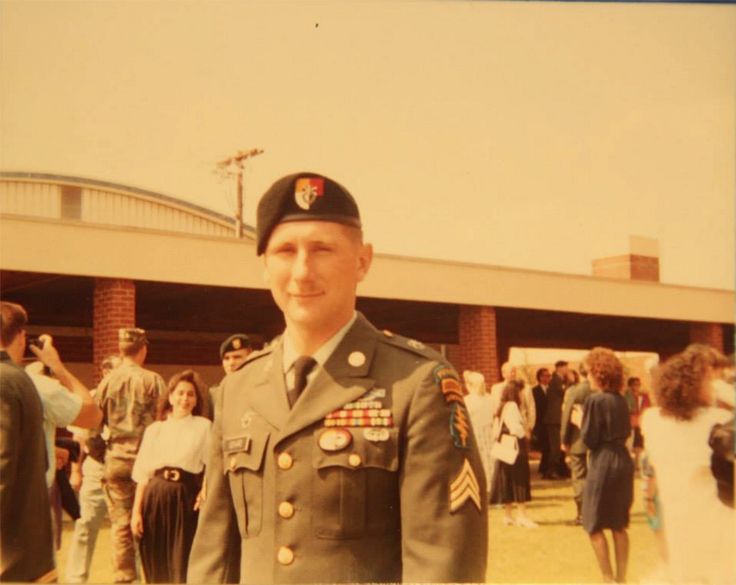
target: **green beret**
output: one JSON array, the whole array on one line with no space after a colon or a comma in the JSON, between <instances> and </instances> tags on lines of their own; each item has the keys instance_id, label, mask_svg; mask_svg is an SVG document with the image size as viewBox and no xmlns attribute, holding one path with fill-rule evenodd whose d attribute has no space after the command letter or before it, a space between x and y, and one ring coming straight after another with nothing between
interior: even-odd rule
<instances>
[{"instance_id":1,"label":"green beret","mask_svg":"<svg viewBox=\"0 0 736 585\"><path fill-rule=\"evenodd\" d=\"M251 347L250 341L247 335L240 333L229 336L220 346L220 359L224 358L225 353Z\"/></svg>"},{"instance_id":2,"label":"green beret","mask_svg":"<svg viewBox=\"0 0 736 585\"><path fill-rule=\"evenodd\" d=\"M307 172L302 172L283 177L275 182L262 197L258 205L256 230L257 234L257 255L263 254L273 229L282 222L314 220L335 222L358 228L362 227L357 203L352 196L343 186L329 178L319 174Z\"/></svg>"}]
</instances>

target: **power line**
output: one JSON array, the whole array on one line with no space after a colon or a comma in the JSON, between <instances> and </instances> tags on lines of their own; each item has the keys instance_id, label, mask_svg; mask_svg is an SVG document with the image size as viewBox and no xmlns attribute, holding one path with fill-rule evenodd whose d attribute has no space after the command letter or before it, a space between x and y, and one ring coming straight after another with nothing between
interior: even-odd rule
<instances>
[{"instance_id":1,"label":"power line","mask_svg":"<svg viewBox=\"0 0 736 585\"><path fill-rule=\"evenodd\" d=\"M243 178L245 167L245 161L250 158L263 154L264 150L255 148L248 151L240 150L234 155L218 162L216 166L218 173L225 177L236 176L236 198L235 221L235 238L242 238L243 230Z\"/></svg>"}]
</instances>

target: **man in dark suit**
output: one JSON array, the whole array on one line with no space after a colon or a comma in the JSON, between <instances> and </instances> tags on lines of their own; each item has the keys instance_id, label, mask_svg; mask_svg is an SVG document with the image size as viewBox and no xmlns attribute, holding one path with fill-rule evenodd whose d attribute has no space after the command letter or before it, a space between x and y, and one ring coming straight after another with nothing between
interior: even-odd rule
<instances>
[{"instance_id":1,"label":"man in dark suit","mask_svg":"<svg viewBox=\"0 0 736 585\"><path fill-rule=\"evenodd\" d=\"M549 444L545 422L547 399L546 394L551 378L551 372L546 368L539 368L536 373L537 384L532 389L532 393L535 404L536 416L532 437L532 447L541 452L541 457L539 465L539 473L543 476L547 475L549 455Z\"/></svg>"},{"instance_id":2,"label":"man in dark suit","mask_svg":"<svg viewBox=\"0 0 736 585\"><path fill-rule=\"evenodd\" d=\"M0 540L0 581L36 581L51 582L57 580L53 550L50 508L45 478L47 460L43 426L43 413L41 401L34 385L21 366L26 346L26 331L27 315L22 306L13 303L0 302Z\"/></svg>"},{"instance_id":3,"label":"man in dark suit","mask_svg":"<svg viewBox=\"0 0 736 585\"><path fill-rule=\"evenodd\" d=\"M562 410L568 367L568 362L561 360L555 363L555 371L552 376L547 392L547 401L544 421L546 426L547 432L549 455L545 478L554 479L565 476L566 467L562 456L560 438L560 433Z\"/></svg>"},{"instance_id":4,"label":"man in dark suit","mask_svg":"<svg viewBox=\"0 0 736 585\"><path fill-rule=\"evenodd\" d=\"M190 558L188 581L195 583L225 582L230 559L238 554L241 583L448 582L485 582L488 522L483 469L469 422L457 373L443 358L420 342L375 329L355 308L357 284L368 274L373 248L363 242L358 206L345 188L328 178L314 173L299 173L279 179L260 200L257 216L257 253L264 256L266 280L287 324L285 333L263 350L252 354L240 370L227 376L218 392L206 474L206 493Z\"/></svg>"},{"instance_id":5,"label":"man in dark suit","mask_svg":"<svg viewBox=\"0 0 736 585\"><path fill-rule=\"evenodd\" d=\"M574 500L576 505L577 513L573 523L577 525L582 525L582 497L584 484L587 473L587 454L588 450L581 438L580 428L582 423L583 404L592 391L587 378L588 374L585 364L581 362L579 372L582 378L580 383L567 389L563 403L560 434L562 452L569 454Z\"/></svg>"}]
</instances>

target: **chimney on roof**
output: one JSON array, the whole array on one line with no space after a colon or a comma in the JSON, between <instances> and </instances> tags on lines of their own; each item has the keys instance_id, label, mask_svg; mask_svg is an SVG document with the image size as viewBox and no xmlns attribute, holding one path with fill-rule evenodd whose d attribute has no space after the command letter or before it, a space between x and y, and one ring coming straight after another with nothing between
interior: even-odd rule
<instances>
[{"instance_id":1,"label":"chimney on roof","mask_svg":"<svg viewBox=\"0 0 736 585\"><path fill-rule=\"evenodd\" d=\"M631 280L659 282L659 247L657 239L638 236L629 236L629 253L623 255L594 259L592 263L592 272L594 276Z\"/></svg>"}]
</instances>

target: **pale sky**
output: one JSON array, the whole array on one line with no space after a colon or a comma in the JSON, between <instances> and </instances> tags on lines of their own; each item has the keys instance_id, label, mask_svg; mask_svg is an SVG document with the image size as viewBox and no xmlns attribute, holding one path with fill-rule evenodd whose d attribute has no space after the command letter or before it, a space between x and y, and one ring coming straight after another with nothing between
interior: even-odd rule
<instances>
[{"instance_id":1,"label":"pale sky","mask_svg":"<svg viewBox=\"0 0 736 585\"><path fill-rule=\"evenodd\" d=\"M174 196L229 214L234 208L234 186L214 175L215 162L241 149L262 148L266 152L248 163L245 220L252 225L257 197L280 175L301 170L321 171L343 183L359 200L368 236L379 252L586 274L594 257L627 253L629 234L659 239L662 282L731 289L734 285L734 193L736 181L736 5L461 2L111 2L3 1L0 23L0 169L53 173L117 182Z\"/></svg>"}]
</instances>

